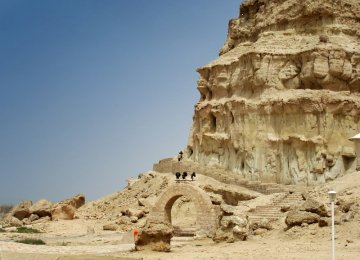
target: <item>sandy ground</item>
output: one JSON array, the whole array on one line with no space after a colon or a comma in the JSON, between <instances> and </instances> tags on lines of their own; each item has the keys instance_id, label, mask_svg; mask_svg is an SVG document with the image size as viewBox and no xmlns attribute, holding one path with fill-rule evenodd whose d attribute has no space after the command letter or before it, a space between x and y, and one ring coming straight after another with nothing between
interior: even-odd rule
<instances>
[{"instance_id":1,"label":"sandy ground","mask_svg":"<svg viewBox=\"0 0 360 260\"><path fill-rule=\"evenodd\" d=\"M311 225L304 228L299 227L292 230L285 231L275 231L267 233L261 236L255 236L246 241L231 243L215 243L210 240L194 240L191 238L174 238L171 252L166 253L146 251L134 252L132 249L134 244L122 243L115 245L106 245L106 241L109 237L103 237L99 245L89 246L82 245L62 246L43 246L27 245L11 242L0 241L0 260L11 260L15 259L28 260L36 260L40 259L49 260L61 260L65 259L74 260L109 260L142 259L146 260L165 259L177 260L184 259L188 260L193 259L199 260L204 259L252 259L256 260L271 259L283 260L296 259L331 259L331 231L330 227L322 228L320 232L316 225ZM336 259L360 259L360 234L348 232L340 232L336 236ZM73 238L72 243L74 244L77 238ZM124 234L118 234L119 237L124 236ZM119 238L117 241L123 240L125 238ZM358 226L360 223L352 223ZM88 240L94 240L90 236Z\"/></svg>"}]
</instances>

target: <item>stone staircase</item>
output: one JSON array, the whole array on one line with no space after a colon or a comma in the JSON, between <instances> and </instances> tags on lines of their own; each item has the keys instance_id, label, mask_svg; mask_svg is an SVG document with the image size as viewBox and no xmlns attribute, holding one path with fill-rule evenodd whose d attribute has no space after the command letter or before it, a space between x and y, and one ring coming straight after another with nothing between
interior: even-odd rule
<instances>
[{"instance_id":1,"label":"stone staircase","mask_svg":"<svg viewBox=\"0 0 360 260\"><path fill-rule=\"evenodd\" d=\"M177 172L195 172L215 179L223 183L241 186L258 192L266 195L276 193L281 193L289 191L293 191L298 190L299 186L289 185L284 185L271 182L263 182L255 180L249 180L242 177L239 174L216 167L211 167L209 166L205 167L197 163L190 161L186 161L186 160L178 162L175 158L167 158L162 160L161 160L153 166L153 170L158 172L165 173L170 173L174 174Z\"/></svg>"},{"instance_id":2,"label":"stone staircase","mask_svg":"<svg viewBox=\"0 0 360 260\"><path fill-rule=\"evenodd\" d=\"M197 230L197 228L195 227L183 227L173 226L174 230L174 236L181 237L193 237Z\"/></svg>"},{"instance_id":3,"label":"stone staircase","mask_svg":"<svg viewBox=\"0 0 360 260\"><path fill-rule=\"evenodd\" d=\"M301 194L301 192L290 192L283 194L285 195L272 203L273 204L261 206L257 206L254 211L248 213L248 220L251 221L258 221L262 219L267 219L270 221L274 221L278 220L284 216L284 213L281 211L282 207L295 205L303 202L303 198Z\"/></svg>"}]
</instances>

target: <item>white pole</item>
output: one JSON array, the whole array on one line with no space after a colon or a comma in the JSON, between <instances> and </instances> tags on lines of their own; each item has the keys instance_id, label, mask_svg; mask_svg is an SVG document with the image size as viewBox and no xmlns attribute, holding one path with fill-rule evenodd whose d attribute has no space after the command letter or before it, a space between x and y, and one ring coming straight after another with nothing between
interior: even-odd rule
<instances>
[{"instance_id":1,"label":"white pole","mask_svg":"<svg viewBox=\"0 0 360 260\"><path fill-rule=\"evenodd\" d=\"M335 232L334 227L334 203L332 200L331 204L332 218L332 260L335 260L335 240L334 236Z\"/></svg>"}]
</instances>

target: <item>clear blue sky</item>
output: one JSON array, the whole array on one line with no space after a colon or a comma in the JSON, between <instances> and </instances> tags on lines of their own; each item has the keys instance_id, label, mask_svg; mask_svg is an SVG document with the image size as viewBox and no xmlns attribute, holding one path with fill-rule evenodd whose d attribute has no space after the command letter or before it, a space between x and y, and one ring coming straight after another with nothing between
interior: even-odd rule
<instances>
[{"instance_id":1,"label":"clear blue sky","mask_svg":"<svg viewBox=\"0 0 360 260\"><path fill-rule=\"evenodd\" d=\"M226 39L228 19L237 17L241 0L61 0L0 0L0 190L0 203L14 203L24 199L37 200L41 198L57 201L79 193L84 193L89 201L122 189L126 184L126 179L152 169L152 164L160 159L173 156L186 146L195 104L200 97L196 89L197 68L216 58L219 50Z\"/></svg>"}]
</instances>

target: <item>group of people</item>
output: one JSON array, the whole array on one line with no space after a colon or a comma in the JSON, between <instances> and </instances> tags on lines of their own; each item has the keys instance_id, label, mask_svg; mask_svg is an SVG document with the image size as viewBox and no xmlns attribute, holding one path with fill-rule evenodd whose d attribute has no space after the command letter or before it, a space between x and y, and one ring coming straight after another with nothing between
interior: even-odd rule
<instances>
[{"instance_id":1,"label":"group of people","mask_svg":"<svg viewBox=\"0 0 360 260\"><path fill-rule=\"evenodd\" d=\"M175 177L176 175L176 180L180 180L180 176L183 180L186 180L186 177L189 175L186 171L181 174L180 172L176 172ZM190 176L192 181L194 181L195 176L196 178L196 174L194 171Z\"/></svg>"},{"instance_id":2,"label":"group of people","mask_svg":"<svg viewBox=\"0 0 360 260\"><path fill-rule=\"evenodd\" d=\"M186 180L187 176L189 175L188 172L185 171L181 174L180 172L176 172L176 180L180 180L181 177L183 179L181 180ZM179 162L183 159L183 151L180 151L178 154L177 158ZM194 181L195 176L196 178L196 174L194 171L190 176L192 181Z\"/></svg>"}]
</instances>

